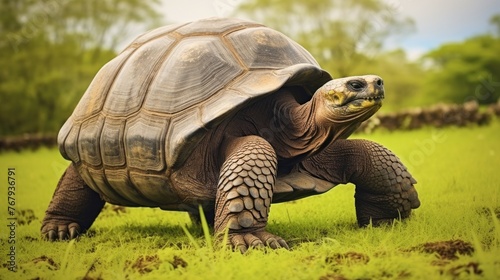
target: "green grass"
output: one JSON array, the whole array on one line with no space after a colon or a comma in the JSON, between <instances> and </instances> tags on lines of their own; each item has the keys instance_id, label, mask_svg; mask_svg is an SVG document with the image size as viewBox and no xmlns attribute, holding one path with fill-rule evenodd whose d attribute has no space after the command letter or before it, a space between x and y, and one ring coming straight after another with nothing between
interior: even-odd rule
<instances>
[{"instance_id":1,"label":"green grass","mask_svg":"<svg viewBox=\"0 0 500 280\"><path fill-rule=\"evenodd\" d=\"M0 279L110 279L403 279L500 279L500 273L500 132L500 122L495 122L487 127L432 129L397 133L379 132L372 135L357 135L358 138L367 138L384 144L400 157L418 181L417 187L422 205L409 220L378 228L357 228L355 219L353 193L354 185L339 186L326 194L289 203L273 205L268 229L288 241L293 250L262 251L253 249L244 255L207 243L212 240L203 235L202 227L193 226L185 213L165 212L157 209L141 208L128 208L122 212L107 206L94 224L90 233L74 242L45 242L40 239L39 230L44 213L59 178L67 164L59 155L57 149L48 149L0 154L1 207L0 262L7 263L9 250L7 224L7 168L16 167L16 206L18 221L16 232L16 258L18 272L8 272L6 264L0 267ZM466 250L452 259L442 257L437 253L414 249L424 243L454 240L456 245L473 246L474 252L468 255ZM194 238L190 239L183 229L187 229Z\"/></svg>"}]
</instances>

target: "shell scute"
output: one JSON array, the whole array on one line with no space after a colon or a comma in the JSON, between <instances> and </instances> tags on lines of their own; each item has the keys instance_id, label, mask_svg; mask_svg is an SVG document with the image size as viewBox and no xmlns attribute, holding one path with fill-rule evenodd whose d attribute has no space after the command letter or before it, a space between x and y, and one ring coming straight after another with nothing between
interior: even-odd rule
<instances>
[{"instance_id":1,"label":"shell scute","mask_svg":"<svg viewBox=\"0 0 500 280\"><path fill-rule=\"evenodd\" d=\"M139 111L152 81L156 77L157 69L162 64L169 49L176 40L166 37L162 37L148 43L141 47L140 51L136 51L131 54L118 74L108 93L103 109L104 114L114 116L127 116Z\"/></svg>"},{"instance_id":2,"label":"shell scute","mask_svg":"<svg viewBox=\"0 0 500 280\"><path fill-rule=\"evenodd\" d=\"M126 50L120 54L115 58L106 64L100 69L77 105L72 115L73 119L77 122L82 121L101 112L106 98L110 88L114 81L116 76L132 52L131 50Z\"/></svg>"},{"instance_id":3,"label":"shell scute","mask_svg":"<svg viewBox=\"0 0 500 280\"><path fill-rule=\"evenodd\" d=\"M58 135L58 143L60 143L59 148L60 152L65 158L70 159L75 163L80 163L80 157L78 151L78 138L80 130L80 125L75 125L71 126L69 122L66 122L62 128Z\"/></svg>"},{"instance_id":4,"label":"shell scute","mask_svg":"<svg viewBox=\"0 0 500 280\"><path fill-rule=\"evenodd\" d=\"M152 116L145 115L145 117L141 117L127 124L124 137L125 151L126 156L129 167L144 170L160 171L165 169L165 160L164 162L165 149L163 144L165 140L165 130L168 124L168 120L161 118L156 118Z\"/></svg>"},{"instance_id":5,"label":"shell scute","mask_svg":"<svg viewBox=\"0 0 500 280\"><path fill-rule=\"evenodd\" d=\"M183 39L172 51L165 59L161 68L159 69L156 77L152 83L144 104L144 108L151 111L168 114L172 114L180 112L192 106L197 106L223 88L228 83L243 71L233 56L218 37L211 37L196 37Z\"/></svg>"},{"instance_id":6,"label":"shell scute","mask_svg":"<svg viewBox=\"0 0 500 280\"><path fill-rule=\"evenodd\" d=\"M99 166L102 162L100 153L101 149L99 142L100 137L104 121L103 117L96 117L82 124L78 139L79 146L78 147L78 152L82 161L86 163L95 167Z\"/></svg>"},{"instance_id":7,"label":"shell scute","mask_svg":"<svg viewBox=\"0 0 500 280\"><path fill-rule=\"evenodd\" d=\"M170 205L177 203L179 200L178 196L172 191L172 187L169 181L165 176L161 176L149 174L145 172L135 171L130 171L129 176L132 183L137 189L140 189L141 194L147 199L154 202L157 206L170 209L173 207Z\"/></svg>"},{"instance_id":8,"label":"shell scute","mask_svg":"<svg viewBox=\"0 0 500 280\"><path fill-rule=\"evenodd\" d=\"M249 69L281 69L299 63L317 64L312 56L306 52L300 46L277 31L264 27L258 27L256 28L250 28L237 31L228 35L229 41L234 45L235 49L239 50L238 53Z\"/></svg>"},{"instance_id":9,"label":"shell scute","mask_svg":"<svg viewBox=\"0 0 500 280\"><path fill-rule=\"evenodd\" d=\"M105 122L102 131L100 142L102 158L103 163L105 167L118 167L125 166L126 162L124 140L123 136L125 128L125 121L120 119L115 120L108 118Z\"/></svg>"},{"instance_id":10,"label":"shell scute","mask_svg":"<svg viewBox=\"0 0 500 280\"><path fill-rule=\"evenodd\" d=\"M112 188L112 189L116 191L118 195L129 201L136 201L138 206L156 206L156 203L144 197L133 185L128 175L127 170L117 170L111 169L109 170L105 170L105 176L107 181Z\"/></svg>"},{"instance_id":11,"label":"shell scute","mask_svg":"<svg viewBox=\"0 0 500 280\"><path fill-rule=\"evenodd\" d=\"M169 34L185 24L186 23L181 23L179 24L175 24L159 27L143 34L137 37L126 49L126 50L138 48L144 44L157 38L169 36Z\"/></svg>"},{"instance_id":12,"label":"shell scute","mask_svg":"<svg viewBox=\"0 0 500 280\"><path fill-rule=\"evenodd\" d=\"M249 25L259 25L261 24L254 23L233 18L215 18L210 18L204 19L187 24L176 30L176 32L185 36L191 35L202 34L216 34L214 35L222 34L235 29L239 29L247 27Z\"/></svg>"}]
</instances>

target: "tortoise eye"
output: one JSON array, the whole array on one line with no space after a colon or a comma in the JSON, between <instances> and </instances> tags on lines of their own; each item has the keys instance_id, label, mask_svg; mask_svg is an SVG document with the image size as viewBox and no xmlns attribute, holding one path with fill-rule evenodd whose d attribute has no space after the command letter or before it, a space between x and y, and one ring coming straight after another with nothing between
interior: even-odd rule
<instances>
[{"instance_id":1,"label":"tortoise eye","mask_svg":"<svg viewBox=\"0 0 500 280\"><path fill-rule=\"evenodd\" d=\"M354 81L349 81L347 84L348 88L353 91L360 91L364 89L366 85L364 82L356 80L352 80Z\"/></svg>"}]
</instances>

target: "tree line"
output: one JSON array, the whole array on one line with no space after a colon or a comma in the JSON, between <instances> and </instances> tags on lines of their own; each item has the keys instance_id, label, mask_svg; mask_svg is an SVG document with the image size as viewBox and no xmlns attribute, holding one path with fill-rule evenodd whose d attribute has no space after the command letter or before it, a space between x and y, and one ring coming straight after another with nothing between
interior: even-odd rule
<instances>
[{"instance_id":1,"label":"tree line","mask_svg":"<svg viewBox=\"0 0 500 280\"><path fill-rule=\"evenodd\" d=\"M336 77L373 73L385 77L387 93L384 110L389 111L438 103L462 103L473 100L481 104L495 103L500 98L500 57L496 54L500 47L500 15L495 16L489 21L495 30L469 38L461 42L448 43L428 52L420 60L410 60L403 49L387 50L387 41L412 32L415 26L411 19L402 17L398 6L382 0L312 0L308 1L288 0L249 0L238 1L239 5L232 16L250 18L283 32L309 50L322 67ZM162 15L157 8L161 0L24 0L5 0L0 3L0 94L1 111L0 136L19 135L26 133L55 134L70 114L100 67L115 56L131 34L138 34L161 24Z\"/></svg>"},{"instance_id":2,"label":"tree line","mask_svg":"<svg viewBox=\"0 0 500 280\"><path fill-rule=\"evenodd\" d=\"M497 52L500 48L500 14L493 16L490 20L492 31L477 35L460 42L450 42L428 52L418 60L411 60L403 49L388 50L386 45L389 40L396 40L414 31L414 21L410 18L405 18L400 11L400 1L368 0L313 0L309 1L289 0L254 0L242 2L236 14L247 16L284 32L310 51L322 67L329 71L335 77L340 77L373 73L384 77L387 94L383 110L392 111L410 107L428 106L437 103L462 103L475 100L481 105L494 103L500 98L500 57Z\"/></svg>"},{"instance_id":3,"label":"tree line","mask_svg":"<svg viewBox=\"0 0 500 280\"><path fill-rule=\"evenodd\" d=\"M132 28L145 30L157 25L161 16L154 7L160 2L156 0L89 0L85 1L73 0L2 0L0 4L0 78L0 119L0 136L28 133L50 133L57 132L74 108L99 68L116 55L116 49L129 34Z\"/></svg>"}]
</instances>

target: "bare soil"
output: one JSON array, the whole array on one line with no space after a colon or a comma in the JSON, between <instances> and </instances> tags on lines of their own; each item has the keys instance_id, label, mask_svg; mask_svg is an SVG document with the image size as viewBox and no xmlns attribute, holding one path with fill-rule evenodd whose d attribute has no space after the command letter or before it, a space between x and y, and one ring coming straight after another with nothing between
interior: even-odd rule
<instances>
[{"instance_id":1,"label":"bare soil","mask_svg":"<svg viewBox=\"0 0 500 280\"><path fill-rule=\"evenodd\" d=\"M472 255L474 249L471 243L458 239L456 240L442 241L425 243L411 248L410 247L409 251L418 251L431 254L436 254L442 260L454 260L458 259L459 255Z\"/></svg>"}]
</instances>

